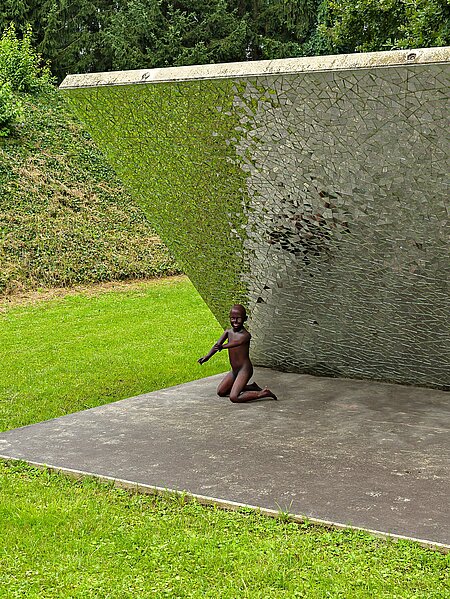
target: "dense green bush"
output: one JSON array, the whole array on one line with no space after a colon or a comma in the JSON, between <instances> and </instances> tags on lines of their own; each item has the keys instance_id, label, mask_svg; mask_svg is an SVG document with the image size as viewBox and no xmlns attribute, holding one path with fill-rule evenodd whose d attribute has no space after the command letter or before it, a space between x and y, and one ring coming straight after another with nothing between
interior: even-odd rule
<instances>
[{"instance_id":1,"label":"dense green bush","mask_svg":"<svg viewBox=\"0 0 450 599\"><path fill-rule=\"evenodd\" d=\"M5 137L10 134L15 123L20 120L23 113L22 104L20 100L13 94L11 87L9 83L0 83L0 137Z\"/></svg>"},{"instance_id":2,"label":"dense green bush","mask_svg":"<svg viewBox=\"0 0 450 599\"><path fill-rule=\"evenodd\" d=\"M11 23L0 39L0 137L6 137L12 133L14 126L20 122L24 114L22 101L20 96L24 94L35 94L47 90L52 90L52 84L53 80L48 65L44 65L41 58L32 45L32 32L31 27L27 26L21 40L16 33L15 25Z\"/></svg>"},{"instance_id":3,"label":"dense green bush","mask_svg":"<svg viewBox=\"0 0 450 599\"><path fill-rule=\"evenodd\" d=\"M52 78L49 66L42 63L42 58L33 47L32 42L32 31L30 26L27 26L23 35L22 39L17 38L15 26L12 22L9 27L5 30L0 41L0 82L9 83L12 89L17 92L34 93L41 91L50 86L52 82Z\"/></svg>"}]
</instances>

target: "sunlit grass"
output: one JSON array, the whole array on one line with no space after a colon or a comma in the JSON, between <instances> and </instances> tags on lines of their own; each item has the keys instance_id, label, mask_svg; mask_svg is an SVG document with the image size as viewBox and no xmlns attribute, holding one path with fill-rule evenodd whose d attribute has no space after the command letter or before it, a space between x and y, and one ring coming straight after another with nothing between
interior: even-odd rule
<instances>
[{"instance_id":1,"label":"sunlit grass","mask_svg":"<svg viewBox=\"0 0 450 599\"><path fill-rule=\"evenodd\" d=\"M129 291L103 293L96 295L80 294L24 306L12 307L0 315L0 430L21 426L225 371L227 367L227 356L221 354L200 368L196 360L208 350L221 333L221 328L188 280L166 279L135 286Z\"/></svg>"},{"instance_id":2,"label":"sunlit grass","mask_svg":"<svg viewBox=\"0 0 450 599\"><path fill-rule=\"evenodd\" d=\"M212 599L304 597L308 599L339 598L401 598L442 599L448 595L448 557L419 547L409 542L395 543L373 538L364 533L351 531L331 531L312 526L300 527L296 524L266 518L248 510L238 513L230 513L173 498L159 498L130 494L93 481L73 482L60 475L40 472L27 466L0 464L0 587L7 598L106 598L207 597Z\"/></svg>"}]
</instances>

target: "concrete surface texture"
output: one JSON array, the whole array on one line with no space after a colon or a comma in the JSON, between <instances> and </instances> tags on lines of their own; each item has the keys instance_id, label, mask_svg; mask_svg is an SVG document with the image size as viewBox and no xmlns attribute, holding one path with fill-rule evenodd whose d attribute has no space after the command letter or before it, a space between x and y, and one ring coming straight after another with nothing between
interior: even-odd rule
<instances>
[{"instance_id":1,"label":"concrete surface texture","mask_svg":"<svg viewBox=\"0 0 450 599\"><path fill-rule=\"evenodd\" d=\"M237 405L216 396L215 390L221 376L214 376L0 434L0 456L126 480L146 485L188 492L204 496L298 514L329 521L450 545L449 480L449 461L450 447L448 393L436 390L354 380L322 378L257 368L255 378L259 385L268 384L279 396L279 402L265 400Z\"/></svg>"}]
</instances>

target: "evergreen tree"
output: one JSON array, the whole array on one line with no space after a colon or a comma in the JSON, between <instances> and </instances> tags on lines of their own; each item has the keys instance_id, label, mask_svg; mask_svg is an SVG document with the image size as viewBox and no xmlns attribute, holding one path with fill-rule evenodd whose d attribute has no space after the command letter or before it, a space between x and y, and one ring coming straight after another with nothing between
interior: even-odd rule
<instances>
[{"instance_id":1,"label":"evergreen tree","mask_svg":"<svg viewBox=\"0 0 450 599\"><path fill-rule=\"evenodd\" d=\"M418 46L426 47L449 44L449 0L360 0L356 3L345 0L113 0L3 0L0 10L0 31L4 31L12 21L18 32L25 32L27 23L31 24L37 51L51 62L53 72L60 80L68 73L237 61L335 53L378 50Z\"/></svg>"},{"instance_id":2,"label":"evergreen tree","mask_svg":"<svg viewBox=\"0 0 450 599\"><path fill-rule=\"evenodd\" d=\"M246 19L238 16L235 10L230 10L226 0L202 0L164 3L159 0L127 0L121 9L114 14L102 35L104 46L110 49L112 68L116 69L173 66L219 62L226 62L245 59L245 51L248 44L248 25Z\"/></svg>"}]
</instances>

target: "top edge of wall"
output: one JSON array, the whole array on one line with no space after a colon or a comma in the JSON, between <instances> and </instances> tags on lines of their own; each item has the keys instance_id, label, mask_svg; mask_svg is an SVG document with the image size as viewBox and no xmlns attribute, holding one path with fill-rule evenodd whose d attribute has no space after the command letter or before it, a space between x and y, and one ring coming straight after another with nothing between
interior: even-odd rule
<instances>
[{"instance_id":1,"label":"top edge of wall","mask_svg":"<svg viewBox=\"0 0 450 599\"><path fill-rule=\"evenodd\" d=\"M174 67L93 73L68 75L60 85L60 89L68 89L124 85L209 79L241 78L245 77L281 74L380 68L435 63L447 63L450 58L450 46L441 47L362 53L281 59Z\"/></svg>"}]
</instances>

